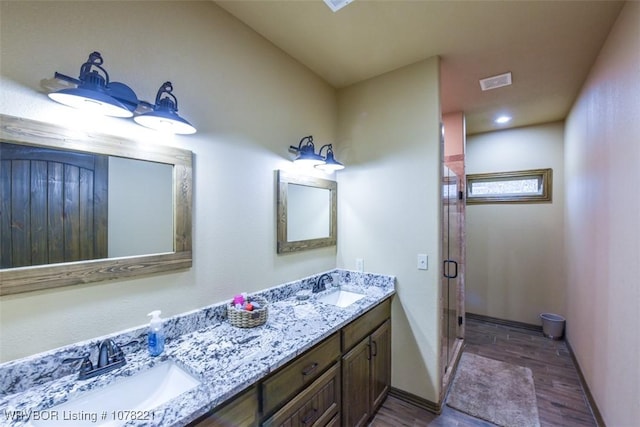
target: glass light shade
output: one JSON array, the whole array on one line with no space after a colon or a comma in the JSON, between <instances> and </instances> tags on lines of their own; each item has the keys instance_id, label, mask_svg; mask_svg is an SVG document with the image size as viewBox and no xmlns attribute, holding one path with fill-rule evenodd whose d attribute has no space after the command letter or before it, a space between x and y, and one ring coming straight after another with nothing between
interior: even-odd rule
<instances>
[{"instance_id":1,"label":"glass light shade","mask_svg":"<svg viewBox=\"0 0 640 427\"><path fill-rule=\"evenodd\" d=\"M320 155L315 153L314 146L312 142L311 142L306 145L301 145L298 150L298 155L293 163L297 165L312 166L316 166L324 163L325 162L324 158Z\"/></svg>"},{"instance_id":2,"label":"glass light shade","mask_svg":"<svg viewBox=\"0 0 640 427\"><path fill-rule=\"evenodd\" d=\"M308 166L315 166L323 164L324 162L322 158L304 157L300 156L294 160L293 163L297 165Z\"/></svg>"},{"instance_id":3,"label":"glass light shade","mask_svg":"<svg viewBox=\"0 0 640 427\"><path fill-rule=\"evenodd\" d=\"M65 89L48 94L51 99L55 101L68 106L86 111L90 111L98 114L116 117L121 117L125 118L132 117L133 113L122 103L114 98L102 92L94 90L79 87Z\"/></svg>"},{"instance_id":4,"label":"glass light shade","mask_svg":"<svg viewBox=\"0 0 640 427\"><path fill-rule=\"evenodd\" d=\"M344 169L345 167L344 165L338 162L332 163L327 163L329 162L326 163L317 165L316 168L322 170L326 172L333 172L335 171Z\"/></svg>"},{"instance_id":5,"label":"glass light shade","mask_svg":"<svg viewBox=\"0 0 640 427\"><path fill-rule=\"evenodd\" d=\"M320 169L326 172L332 172L346 168L343 164L335 160L332 148L330 147L327 152L327 156L323 163L316 166L316 168Z\"/></svg>"},{"instance_id":6,"label":"glass light shade","mask_svg":"<svg viewBox=\"0 0 640 427\"><path fill-rule=\"evenodd\" d=\"M197 130L190 123L173 112L164 110L157 110L134 117L134 120L139 124L146 127L157 130L177 134L194 134Z\"/></svg>"}]
</instances>

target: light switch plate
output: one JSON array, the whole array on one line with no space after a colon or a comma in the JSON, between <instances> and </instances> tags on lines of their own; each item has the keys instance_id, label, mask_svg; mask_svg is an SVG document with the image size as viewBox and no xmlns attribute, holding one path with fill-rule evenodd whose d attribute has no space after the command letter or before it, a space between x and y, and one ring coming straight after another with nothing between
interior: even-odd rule
<instances>
[{"instance_id":1,"label":"light switch plate","mask_svg":"<svg viewBox=\"0 0 640 427\"><path fill-rule=\"evenodd\" d=\"M364 272L364 262L362 258L357 258L356 261L356 271L360 272Z\"/></svg>"}]
</instances>

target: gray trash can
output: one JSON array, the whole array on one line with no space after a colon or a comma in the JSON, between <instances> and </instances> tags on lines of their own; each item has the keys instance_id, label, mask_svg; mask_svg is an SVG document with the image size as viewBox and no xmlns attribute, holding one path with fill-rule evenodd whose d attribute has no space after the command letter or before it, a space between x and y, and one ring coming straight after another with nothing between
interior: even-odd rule
<instances>
[{"instance_id":1,"label":"gray trash can","mask_svg":"<svg viewBox=\"0 0 640 427\"><path fill-rule=\"evenodd\" d=\"M563 338L566 319L560 315L549 313L541 313L540 317L542 321L543 332L544 336L554 340L558 340Z\"/></svg>"}]
</instances>

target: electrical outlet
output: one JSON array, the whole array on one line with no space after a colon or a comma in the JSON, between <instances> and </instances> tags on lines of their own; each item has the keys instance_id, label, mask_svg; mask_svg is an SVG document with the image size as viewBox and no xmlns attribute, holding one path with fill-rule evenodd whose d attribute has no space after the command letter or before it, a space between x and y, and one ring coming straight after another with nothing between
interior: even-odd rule
<instances>
[{"instance_id":1,"label":"electrical outlet","mask_svg":"<svg viewBox=\"0 0 640 427\"><path fill-rule=\"evenodd\" d=\"M425 254L418 254L417 257L417 268L420 270L428 270L428 256Z\"/></svg>"},{"instance_id":2,"label":"electrical outlet","mask_svg":"<svg viewBox=\"0 0 640 427\"><path fill-rule=\"evenodd\" d=\"M356 261L356 271L360 272L364 272L364 262L362 258L357 258Z\"/></svg>"}]
</instances>

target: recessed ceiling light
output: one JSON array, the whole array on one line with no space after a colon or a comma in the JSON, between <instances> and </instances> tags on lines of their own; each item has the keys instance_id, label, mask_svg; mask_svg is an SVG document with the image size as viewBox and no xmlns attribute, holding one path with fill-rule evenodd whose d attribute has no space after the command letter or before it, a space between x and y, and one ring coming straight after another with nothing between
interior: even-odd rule
<instances>
[{"instance_id":1,"label":"recessed ceiling light","mask_svg":"<svg viewBox=\"0 0 640 427\"><path fill-rule=\"evenodd\" d=\"M497 124L505 124L511 121L512 119L512 117L504 115L498 117L493 121Z\"/></svg>"},{"instance_id":2,"label":"recessed ceiling light","mask_svg":"<svg viewBox=\"0 0 640 427\"><path fill-rule=\"evenodd\" d=\"M324 0L324 1L330 9L334 12L336 12L344 7L353 1L354 0Z\"/></svg>"}]
</instances>

